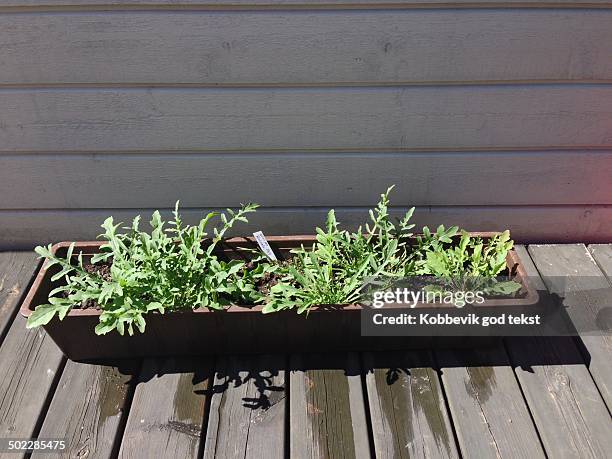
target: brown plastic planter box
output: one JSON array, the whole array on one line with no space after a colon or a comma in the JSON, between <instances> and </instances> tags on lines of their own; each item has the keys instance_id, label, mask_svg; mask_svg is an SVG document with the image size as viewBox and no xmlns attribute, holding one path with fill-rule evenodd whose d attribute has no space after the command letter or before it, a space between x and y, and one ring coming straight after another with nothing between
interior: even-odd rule
<instances>
[{"instance_id":1,"label":"brown plastic planter box","mask_svg":"<svg viewBox=\"0 0 612 459\"><path fill-rule=\"evenodd\" d=\"M100 311L93 309L74 309L61 321L56 318L43 327L66 356L73 360L84 360L182 355L199 355L227 353L304 352L398 349L429 347L444 339L428 337L374 337L361 335L360 305L332 305L312 309L308 316L291 311L261 314L261 306L248 307L232 306L224 311L198 310L146 315L146 333L122 336L115 332L100 336L95 334L94 329L99 320ZM55 285L50 281L58 266L47 269L45 264L38 274L21 308L22 315L28 317L37 306L47 302L48 294ZM527 283L527 277L514 251L510 251L507 258L508 267L516 269L516 278L523 286L523 298L508 300L501 299L487 300L480 307L502 307L510 305L528 305L537 303L538 293ZM270 244L280 258L285 257L292 248L311 245L314 240L313 236L283 236L267 238ZM248 258L244 248L256 248L253 238L233 238L224 242L220 251L230 258ZM92 254L99 252L102 242L81 242L76 244L75 253ZM52 251L62 256L66 255L69 242L55 244ZM418 307L451 309L448 305L419 304ZM492 233L471 233L489 238ZM462 338L460 343L465 345L466 340Z\"/></svg>"}]
</instances>

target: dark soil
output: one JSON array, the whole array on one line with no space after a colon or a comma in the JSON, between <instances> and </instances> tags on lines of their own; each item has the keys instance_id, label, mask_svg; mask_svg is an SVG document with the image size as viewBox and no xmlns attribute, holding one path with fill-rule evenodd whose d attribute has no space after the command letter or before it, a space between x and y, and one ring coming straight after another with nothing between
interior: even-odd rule
<instances>
[{"instance_id":1,"label":"dark soil","mask_svg":"<svg viewBox=\"0 0 612 459\"><path fill-rule=\"evenodd\" d=\"M73 308L78 309L92 309L101 310L101 309L98 303L94 300L85 300L80 303L73 306ZM64 297L68 297L65 291L64 293Z\"/></svg>"},{"instance_id":2,"label":"dark soil","mask_svg":"<svg viewBox=\"0 0 612 459\"><path fill-rule=\"evenodd\" d=\"M96 265L90 264L84 264L84 270L91 274L96 274L106 281L110 281L112 279L111 274L111 263L107 263L103 264Z\"/></svg>"},{"instance_id":3,"label":"dark soil","mask_svg":"<svg viewBox=\"0 0 612 459\"><path fill-rule=\"evenodd\" d=\"M91 274L96 274L106 281L111 281L111 275L110 271L111 265L110 263L96 265L92 264L84 264L84 270ZM99 310L101 309L99 305L96 301L92 300L86 300L79 304L74 305L74 308L79 309L94 309ZM67 298L67 291L62 294Z\"/></svg>"},{"instance_id":4,"label":"dark soil","mask_svg":"<svg viewBox=\"0 0 612 459\"><path fill-rule=\"evenodd\" d=\"M278 273L264 273L264 277L257 281L255 285L258 291L263 295L267 295L272 287L280 281L281 277ZM257 264L251 261L246 263L244 269L245 271L249 271L256 268ZM278 263L282 266L285 266L290 263L287 261L282 261Z\"/></svg>"}]
</instances>

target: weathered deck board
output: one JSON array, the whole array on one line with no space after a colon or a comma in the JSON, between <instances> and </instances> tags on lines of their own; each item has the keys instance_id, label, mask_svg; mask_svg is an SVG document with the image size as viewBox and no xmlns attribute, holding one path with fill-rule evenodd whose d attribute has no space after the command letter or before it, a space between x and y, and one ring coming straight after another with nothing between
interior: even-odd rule
<instances>
[{"instance_id":1,"label":"weathered deck board","mask_svg":"<svg viewBox=\"0 0 612 459\"><path fill-rule=\"evenodd\" d=\"M612 438L610 434L610 415L586 367L580 364L561 364L567 359L575 359L580 357L577 349L570 344L571 339L567 337L543 338L525 338L510 340L509 350L516 373L546 451L549 457L568 457L603 458L612 448ZM545 365L539 364L543 358L550 362Z\"/></svg>"},{"instance_id":2,"label":"weathered deck board","mask_svg":"<svg viewBox=\"0 0 612 459\"><path fill-rule=\"evenodd\" d=\"M25 291L38 267L37 256L34 252L4 252L0 253L0 343L9 327L23 296L25 296Z\"/></svg>"},{"instance_id":3,"label":"weathered deck board","mask_svg":"<svg viewBox=\"0 0 612 459\"><path fill-rule=\"evenodd\" d=\"M122 424L127 416L127 412L132 379L138 368L135 362L123 365L119 368L111 366L85 364L68 361L63 372L40 432L39 438L66 438L66 449L53 457L65 457L110 458L116 455L117 439ZM48 453L34 454L31 457L46 457Z\"/></svg>"},{"instance_id":4,"label":"weathered deck board","mask_svg":"<svg viewBox=\"0 0 612 459\"><path fill-rule=\"evenodd\" d=\"M209 412L204 454L204 459L223 458L286 458L285 445L286 386L285 379L286 358L282 356L223 356L217 362Z\"/></svg>"},{"instance_id":5,"label":"weathered deck board","mask_svg":"<svg viewBox=\"0 0 612 459\"><path fill-rule=\"evenodd\" d=\"M44 412L53 387L64 362L62 353L42 329L26 330L25 325L26 319L19 314L15 319L0 349L0 437L10 437L29 438L34 434L40 415Z\"/></svg>"},{"instance_id":6,"label":"weathered deck board","mask_svg":"<svg viewBox=\"0 0 612 459\"><path fill-rule=\"evenodd\" d=\"M586 367L573 339L567 336L553 337L534 336L536 337L514 337L506 339L506 345L520 385L546 451L549 457L605 457L607 451L612 451L612 438L610 434L609 415L606 407ZM546 296L546 288L525 248L519 245L516 250L534 286L540 293L541 301L551 301L555 299Z\"/></svg>"},{"instance_id":7,"label":"weathered deck board","mask_svg":"<svg viewBox=\"0 0 612 459\"><path fill-rule=\"evenodd\" d=\"M359 356L355 353L348 354L329 354L293 355L290 360L290 457L301 458L371 458L368 435Z\"/></svg>"},{"instance_id":8,"label":"weathered deck board","mask_svg":"<svg viewBox=\"0 0 612 459\"><path fill-rule=\"evenodd\" d=\"M599 267L609 280L612 281L612 244L591 244L588 248L593 258Z\"/></svg>"},{"instance_id":9,"label":"weathered deck board","mask_svg":"<svg viewBox=\"0 0 612 459\"><path fill-rule=\"evenodd\" d=\"M363 357L366 374L366 382L375 453L377 458L401 458L418 457L455 458L459 456L437 372L434 368L433 357L429 351L408 351L406 352L364 353Z\"/></svg>"},{"instance_id":10,"label":"weathered deck board","mask_svg":"<svg viewBox=\"0 0 612 459\"><path fill-rule=\"evenodd\" d=\"M64 368L61 354L44 332L25 330L25 319L17 315L0 348L0 436L67 437L68 449L63 456L114 457L120 445L121 457L197 457L203 452L205 457L338 457L459 457L451 426L453 422L464 457L539 457L544 455L534 425L549 457L605 457L612 448L609 413L598 389L606 382L605 363L595 359L587 338L592 377L573 338L512 338L505 341L519 382L514 379L506 352L500 347L487 351L436 351L443 374L441 388L430 351L364 354L362 368L357 354L291 356L289 381L284 381L285 360L267 356L254 358L223 357L217 366L215 385L210 389L211 360L178 359L148 360L142 368L131 406L128 377L139 370L68 362ZM582 246L564 246L571 253L559 264L570 273L569 283L562 285L547 276L535 286L542 291L548 285L567 288L566 305L575 306L586 298L590 312L604 300L585 291L578 276L586 272L600 284L607 281L596 265L609 275L611 246L591 246L596 266ZM37 264L33 254L20 256L0 254L0 279L18 286L14 289L0 289L0 305L14 311ZM524 247L516 248L530 274L537 271ZM374 444L369 443L364 389L368 397ZM290 419L286 422L285 383L290 382ZM530 248L540 254L539 270L553 269L537 247ZM578 249L590 264L572 262ZM123 438L119 438L127 413L120 412L129 405L130 410ZM208 394L212 393L210 414L205 413ZM209 419L205 445L201 427ZM442 389L446 392L450 413L446 412ZM290 426L288 452L286 448L286 424ZM600 348L596 357L607 355ZM529 417L523 394L533 418Z\"/></svg>"},{"instance_id":11,"label":"weathered deck board","mask_svg":"<svg viewBox=\"0 0 612 459\"><path fill-rule=\"evenodd\" d=\"M12 437L27 438L35 434L39 419L46 407L52 389L64 362L63 355L42 329L28 331L25 327L26 320L21 315L13 316L38 265L35 254L31 252L25 253L0 253L0 336L7 332L0 348L0 437Z\"/></svg>"},{"instance_id":12,"label":"weathered deck board","mask_svg":"<svg viewBox=\"0 0 612 459\"><path fill-rule=\"evenodd\" d=\"M202 430L204 420L207 391L212 373L212 363L205 359L147 359L144 363L134 395L119 454L123 458L131 457L136 458L146 457L167 458L194 458L198 456L201 444Z\"/></svg>"},{"instance_id":13,"label":"weathered deck board","mask_svg":"<svg viewBox=\"0 0 612 459\"><path fill-rule=\"evenodd\" d=\"M530 245L528 250L548 290L562 298L568 314L580 334L580 339L584 346L585 359L590 372L609 410L612 409L612 336L608 333L593 331L602 325L598 322L605 318L612 299L612 290L609 282L583 244L573 244L571 245Z\"/></svg>"},{"instance_id":14,"label":"weathered deck board","mask_svg":"<svg viewBox=\"0 0 612 459\"><path fill-rule=\"evenodd\" d=\"M436 357L442 372L442 380L462 454L467 457L490 458L534 458L545 457L541 444L509 362L503 346L499 345L492 348L455 351L436 351Z\"/></svg>"}]
</instances>

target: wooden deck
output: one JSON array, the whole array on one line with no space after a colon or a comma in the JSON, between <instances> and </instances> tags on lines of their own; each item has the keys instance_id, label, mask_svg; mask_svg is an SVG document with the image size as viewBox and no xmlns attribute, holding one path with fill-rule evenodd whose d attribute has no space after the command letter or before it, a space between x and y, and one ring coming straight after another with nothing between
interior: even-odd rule
<instances>
[{"instance_id":1,"label":"wooden deck","mask_svg":"<svg viewBox=\"0 0 612 459\"><path fill-rule=\"evenodd\" d=\"M25 330L25 321L16 311L39 264L34 253L0 252L0 437L67 438L65 457L203 458L263 458L472 457L477 458L612 457L612 336L511 338L494 348L467 350L428 350L388 353L240 356L194 359L153 359L96 365L68 362L42 330ZM586 277L607 288L612 280L612 245L576 245L519 246L519 254L530 272L541 277L541 287L564 298L570 315L593 312L594 299L580 292L580 284ZM560 276L570 276L562 286L554 280ZM612 307L612 298L607 297L604 303Z\"/></svg>"}]
</instances>

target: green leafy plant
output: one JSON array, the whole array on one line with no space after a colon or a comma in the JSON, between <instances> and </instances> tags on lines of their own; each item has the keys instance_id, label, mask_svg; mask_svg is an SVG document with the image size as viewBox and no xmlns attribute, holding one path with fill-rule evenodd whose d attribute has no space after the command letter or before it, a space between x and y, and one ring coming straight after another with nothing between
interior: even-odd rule
<instances>
[{"instance_id":1,"label":"green leafy plant","mask_svg":"<svg viewBox=\"0 0 612 459\"><path fill-rule=\"evenodd\" d=\"M355 302L360 298L362 288L368 279L381 278L396 278L406 276L413 272L413 265L407 254L406 245L412 235L410 231L415 225L409 224L414 208L410 209L397 224L392 222L388 211L390 187L382 196L375 209L369 211L370 222L353 233L340 229L333 209L328 212L325 230L317 228L316 243L309 249L302 247L292 251L293 256L290 263L279 267L278 273L282 280L271 288L262 312L267 313L296 307L299 313L305 312L315 305L345 304Z\"/></svg>"},{"instance_id":2,"label":"green leafy plant","mask_svg":"<svg viewBox=\"0 0 612 459\"><path fill-rule=\"evenodd\" d=\"M185 225L178 213L178 201L171 221L166 225L158 211L152 214L150 234L139 229L140 217L136 217L126 232L119 232L122 223L115 224L111 216L101 225L105 231L100 237L106 241L99 252L86 264L82 253L74 256L74 244L70 246L65 259L54 255L51 247L36 247L36 252L47 260L47 268L56 265L61 269L51 278L54 282L64 279L64 283L50 291L48 303L38 306L28 319L28 328L44 325L57 315L61 321L73 307L96 307L101 309L100 321L95 330L97 334L105 334L113 330L134 334L134 326L142 333L145 329L145 315L153 311L160 313L203 307L219 310L231 303L252 304L261 297L254 284L266 268L264 264L253 270L244 269L244 262L236 260L224 261L215 254L215 248L228 230L238 222L247 222L245 215L256 210L255 204L244 205L236 212L228 208L225 213L210 212L196 226ZM213 219L218 217L221 222L220 228L214 227L212 237L208 237L207 229Z\"/></svg>"},{"instance_id":3,"label":"green leafy plant","mask_svg":"<svg viewBox=\"0 0 612 459\"><path fill-rule=\"evenodd\" d=\"M411 255L417 275L432 275L440 281L429 288L439 290L448 289L456 291L480 291L489 295L511 295L520 289L520 284L510 280L500 280L496 277L506 269L506 256L513 246L513 242L508 231L495 235L486 241L479 237L474 237L456 227L446 228L441 224L433 234L426 226L423 230L423 235L417 237L417 242ZM458 241L453 240L458 236Z\"/></svg>"},{"instance_id":4,"label":"green leafy plant","mask_svg":"<svg viewBox=\"0 0 612 459\"><path fill-rule=\"evenodd\" d=\"M57 316L61 321L72 308L98 308L101 312L96 334L105 334L115 330L121 334L146 330L146 314L188 310L203 307L219 311L230 304L250 305L263 302L263 313L296 308L298 313L308 312L313 306L350 304L364 300L366 287L373 282L381 288L410 277L430 276L437 281L427 288L440 291L481 291L490 295L513 295L521 285L509 279L496 279L506 268L506 256L514 245L507 230L488 239L472 236L455 226L447 228L441 225L433 232L425 226L422 235L413 236L412 208L399 221L393 221L389 213L390 186L375 207L369 211L369 221L353 232L341 228L333 209L328 212L325 228L316 228L316 241L311 247L294 249L290 259L279 263L268 262L264 255L255 251L249 262L222 259L215 250L226 234L237 222L247 222L246 215L256 209L256 205L248 204L235 211L227 209L225 213L210 212L196 225L184 224L176 204L171 221L165 223L157 211L152 214L149 233L140 229L140 217L136 217L128 228L108 217L102 225L104 232L100 237L106 241L93 257L74 253L74 243L69 247L65 257L54 255L52 246L36 248L36 252L47 260L47 267L57 271L52 277L55 287L49 294L48 303L38 306L28 319L27 326L31 328L46 324Z\"/></svg>"},{"instance_id":5,"label":"green leafy plant","mask_svg":"<svg viewBox=\"0 0 612 459\"><path fill-rule=\"evenodd\" d=\"M278 274L281 280L271 288L262 312L268 313L286 309L297 308L298 313L308 312L313 306L354 303L365 299L367 295L366 287L371 281L380 291L405 278L425 275L434 277L438 283L426 286L428 290L455 291L480 291L488 295L510 295L520 289L520 284L510 280L500 281L495 277L506 269L506 255L513 245L507 230L485 242L482 238L472 236L455 226L446 229L442 224L433 232L427 227L423 228L423 234L411 241L413 224L409 224L414 208L410 209L396 225L392 222L388 213L390 187L381 197L377 207L370 211L370 222L353 233L340 229L333 210L328 213L325 230L317 228L316 242L312 247L293 250L291 262L278 268Z\"/></svg>"}]
</instances>

